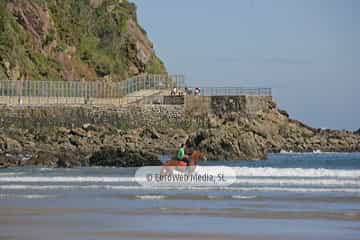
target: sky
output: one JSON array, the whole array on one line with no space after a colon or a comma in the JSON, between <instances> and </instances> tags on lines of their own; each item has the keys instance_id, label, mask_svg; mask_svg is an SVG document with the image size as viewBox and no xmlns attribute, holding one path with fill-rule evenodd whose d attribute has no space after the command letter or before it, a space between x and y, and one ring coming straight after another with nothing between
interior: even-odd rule
<instances>
[{"instance_id":1,"label":"sky","mask_svg":"<svg viewBox=\"0 0 360 240\"><path fill-rule=\"evenodd\" d=\"M185 74L188 86L269 87L273 89L273 95L280 108L287 110L291 117L317 128L326 128L356 130L360 128L360 15L360 1L355 0L192 0L134 0L138 7L138 16L140 23L148 33L149 37L154 43L156 52L165 63L170 74Z\"/></svg>"}]
</instances>

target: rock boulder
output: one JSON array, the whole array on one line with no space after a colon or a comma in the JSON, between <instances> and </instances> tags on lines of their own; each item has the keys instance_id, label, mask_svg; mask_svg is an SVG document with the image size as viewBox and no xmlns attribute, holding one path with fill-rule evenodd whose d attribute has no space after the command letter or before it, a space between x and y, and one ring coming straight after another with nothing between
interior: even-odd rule
<instances>
[{"instance_id":1,"label":"rock boulder","mask_svg":"<svg viewBox=\"0 0 360 240\"><path fill-rule=\"evenodd\" d=\"M99 151L94 153L90 158L89 162L90 166L96 166L127 167L131 167L152 166L157 166L161 165L161 161L160 161L158 156L138 150L129 150L118 148L105 147Z\"/></svg>"}]
</instances>

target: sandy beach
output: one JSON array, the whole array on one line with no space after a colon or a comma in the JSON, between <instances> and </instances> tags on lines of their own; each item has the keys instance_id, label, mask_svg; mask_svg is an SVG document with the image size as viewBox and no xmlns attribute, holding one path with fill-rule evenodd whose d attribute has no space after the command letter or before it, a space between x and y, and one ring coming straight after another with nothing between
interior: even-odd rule
<instances>
[{"instance_id":1,"label":"sandy beach","mask_svg":"<svg viewBox=\"0 0 360 240\"><path fill-rule=\"evenodd\" d=\"M329 240L357 240L360 233L360 173L360 154L275 154L266 162L227 162L227 166L233 168L237 175L236 180L230 187L175 187L166 188L141 186L133 179L137 168L82 168L72 169L24 168L4 169L0 170L0 239L33 240L51 239L55 240L72 239L76 240L123 239L239 239L252 240L273 239L296 240L325 238ZM218 162L207 162L209 166L218 164Z\"/></svg>"}]
</instances>

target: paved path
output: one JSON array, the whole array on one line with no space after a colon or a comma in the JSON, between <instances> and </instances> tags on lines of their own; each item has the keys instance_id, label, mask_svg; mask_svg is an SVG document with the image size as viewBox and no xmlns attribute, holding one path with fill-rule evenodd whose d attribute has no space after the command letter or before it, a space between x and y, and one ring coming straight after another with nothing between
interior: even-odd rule
<instances>
[{"instance_id":1,"label":"paved path","mask_svg":"<svg viewBox=\"0 0 360 240\"><path fill-rule=\"evenodd\" d=\"M169 95L170 90L143 90L134 92L124 97L118 98L92 98L88 99L84 97L28 97L8 96L0 96L0 104L5 105L16 105L33 106L56 105L56 104L61 105L95 105L95 106L99 105L126 106L138 103L145 99L149 98L153 96L162 96Z\"/></svg>"}]
</instances>

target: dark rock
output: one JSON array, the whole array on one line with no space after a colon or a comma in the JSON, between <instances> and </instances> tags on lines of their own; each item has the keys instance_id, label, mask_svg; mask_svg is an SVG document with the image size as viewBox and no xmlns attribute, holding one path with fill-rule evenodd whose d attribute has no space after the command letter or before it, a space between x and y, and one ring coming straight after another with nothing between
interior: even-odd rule
<instances>
[{"instance_id":1,"label":"dark rock","mask_svg":"<svg viewBox=\"0 0 360 240\"><path fill-rule=\"evenodd\" d=\"M191 151L197 149L205 152L209 160L245 160L266 159L266 154L267 149L265 146L265 141L261 146L256 140L256 136L252 133L247 132L243 132L238 128L230 128L228 129L223 128L219 129L205 130L200 130L192 136L190 136L187 142L188 149Z\"/></svg>"},{"instance_id":2,"label":"dark rock","mask_svg":"<svg viewBox=\"0 0 360 240\"><path fill-rule=\"evenodd\" d=\"M246 133L242 135L241 135L238 140L238 146L241 153L243 153L244 157L248 160L255 160L266 159L266 157L268 149L262 144L257 141L257 136L252 133Z\"/></svg>"},{"instance_id":3,"label":"dark rock","mask_svg":"<svg viewBox=\"0 0 360 240\"><path fill-rule=\"evenodd\" d=\"M280 114L287 117L288 118L290 117L289 113L285 110L282 110L280 109L278 110Z\"/></svg>"},{"instance_id":4,"label":"dark rock","mask_svg":"<svg viewBox=\"0 0 360 240\"><path fill-rule=\"evenodd\" d=\"M354 131L354 134L359 135L360 135L360 128L356 131Z\"/></svg>"},{"instance_id":5,"label":"dark rock","mask_svg":"<svg viewBox=\"0 0 360 240\"><path fill-rule=\"evenodd\" d=\"M84 138L73 135L69 137L69 142L73 145L77 147L81 147L86 145L86 139L84 139Z\"/></svg>"},{"instance_id":6,"label":"dark rock","mask_svg":"<svg viewBox=\"0 0 360 240\"><path fill-rule=\"evenodd\" d=\"M10 154L6 153L8 154L0 154L0 168L3 168L16 167L21 165L21 161L20 160L17 156L16 154Z\"/></svg>"},{"instance_id":7,"label":"dark rock","mask_svg":"<svg viewBox=\"0 0 360 240\"><path fill-rule=\"evenodd\" d=\"M20 143L16 140L11 138L5 137L3 139L3 144L4 150L8 151L21 152L23 149Z\"/></svg>"},{"instance_id":8,"label":"dark rock","mask_svg":"<svg viewBox=\"0 0 360 240\"><path fill-rule=\"evenodd\" d=\"M270 110L276 109L277 107L277 103L274 101L268 101L268 106Z\"/></svg>"},{"instance_id":9,"label":"dark rock","mask_svg":"<svg viewBox=\"0 0 360 240\"><path fill-rule=\"evenodd\" d=\"M300 129L304 128L309 130L313 132L315 132L318 130L314 128L313 128L306 124L300 121L292 119L289 119L289 123L293 123L297 125L298 125L299 129Z\"/></svg>"},{"instance_id":10,"label":"dark rock","mask_svg":"<svg viewBox=\"0 0 360 240\"><path fill-rule=\"evenodd\" d=\"M57 133L58 135L62 135L62 136L70 134L71 130L68 129L63 127L59 127L58 129L57 127Z\"/></svg>"},{"instance_id":11,"label":"dark rock","mask_svg":"<svg viewBox=\"0 0 360 240\"><path fill-rule=\"evenodd\" d=\"M5 144L2 138L0 136L0 154L2 154L5 150Z\"/></svg>"},{"instance_id":12,"label":"dark rock","mask_svg":"<svg viewBox=\"0 0 360 240\"><path fill-rule=\"evenodd\" d=\"M118 148L104 148L99 151L93 154L89 160L90 166L100 166L123 167L130 167L153 166L157 166L161 165L161 160L160 162L159 157L153 154L147 153L140 150L136 151L134 150L126 150Z\"/></svg>"},{"instance_id":13,"label":"dark rock","mask_svg":"<svg viewBox=\"0 0 360 240\"><path fill-rule=\"evenodd\" d=\"M59 160L58 156L54 153L50 152L40 151L41 152L37 152L30 160L26 162L26 165L30 166L34 166L49 167L53 168L57 167L57 163Z\"/></svg>"},{"instance_id":14,"label":"dark rock","mask_svg":"<svg viewBox=\"0 0 360 240\"><path fill-rule=\"evenodd\" d=\"M143 129L139 135L139 136L143 138L158 139L160 138L160 134L153 128L146 128L144 129Z\"/></svg>"},{"instance_id":15,"label":"dark rock","mask_svg":"<svg viewBox=\"0 0 360 240\"><path fill-rule=\"evenodd\" d=\"M86 137L87 135L87 133L84 129L80 128L75 128L77 129L72 129L70 132L71 135L73 135L81 137Z\"/></svg>"},{"instance_id":16,"label":"dark rock","mask_svg":"<svg viewBox=\"0 0 360 240\"><path fill-rule=\"evenodd\" d=\"M46 134L38 134L37 136L36 134L35 140L39 142L45 143L49 142L49 136Z\"/></svg>"},{"instance_id":17,"label":"dark rock","mask_svg":"<svg viewBox=\"0 0 360 240\"><path fill-rule=\"evenodd\" d=\"M235 122L238 116L238 114L234 113L228 113L224 115L224 118L225 122Z\"/></svg>"},{"instance_id":18,"label":"dark rock","mask_svg":"<svg viewBox=\"0 0 360 240\"><path fill-rule=\"evenodd\" d=\"M72 152L63 152L59 154L58 155L57 167L60 168L71 168L84 166L84 164L80 159L80 155Z\"/></svg>"},{"instance_id":19,"label":"dark rock","mask_svg":"<svg viewBox=\"0 0 360 240\"><path fill-rule=\"evenodd\" d=\"M93 132L99 131L99 128L96 126L92 124L85 124L81 127L86 131L95 131Z\"/></svg>"},{"instance_id":20,"label":"dark rock","mask_svg":"<svg viewBox=\"0 0 360 240\"><path fill-rule=\"evenodd\" d=\"M201 142L208 138L209 137L209 133L205 130L201 129L202 130L199 130L193 138L188 141L187 145L194 146L199 146Z\"/></svg>"}]
</instances>

